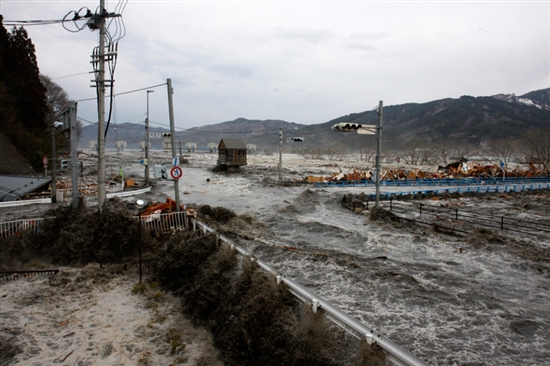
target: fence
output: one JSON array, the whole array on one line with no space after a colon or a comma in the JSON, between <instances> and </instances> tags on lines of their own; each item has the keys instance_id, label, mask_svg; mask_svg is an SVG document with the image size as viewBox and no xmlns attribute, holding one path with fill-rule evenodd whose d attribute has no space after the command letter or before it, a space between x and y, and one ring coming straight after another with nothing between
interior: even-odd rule
<instances>
[{"instance_id":1,"label":"fence","mask_svg":"<svg viewBox=\"0 0 550 366\"><path fill-rule=\"evenodd\" d=\"M10 236L20 235L24 232L31 231L35 234L37 233L40 227L48 218L39 218L35 219L30 219L18 220L6 222L0 222L0 238L6 238Z\"/></svg>"},{"instance_id":2,"label":"fence","mask_svg":"<svg viewBox=\"0 0 550 366\"><path fill-rule=\"evenodd\" d=\"M417 222L424 224L433 225L430 223L423 222L417 219L424 217L432 217L438 219L439 222L443 219L451 222L460 223L462 227L467 228L467 225L482 227L523 234L538 236L550 236L550 224L501 215L493 215L482 212L455 208L454 209L422 203L397 201L390 200L383 205L386 208L395 213L400 214L402 218ZM467 231L449 227L446 228L457 231ZM437 226L445 227L438 223Z\"/></svg>"},{"instance_id":3,"label":"fence","mask_svg":"<svg viewBox=\"0 0 550 366\"><path fill-rule=\"evenodd\" d=\"M166 234L175 232L189 227L189 223L187 219L187 215L185 211L180 211L182 212L177 212L161 214L153 214L145 216L134 216L133 219L137 221L141 218L141 222L142 226L148 229L152 232Z\"/></svg>"}]
</instances>

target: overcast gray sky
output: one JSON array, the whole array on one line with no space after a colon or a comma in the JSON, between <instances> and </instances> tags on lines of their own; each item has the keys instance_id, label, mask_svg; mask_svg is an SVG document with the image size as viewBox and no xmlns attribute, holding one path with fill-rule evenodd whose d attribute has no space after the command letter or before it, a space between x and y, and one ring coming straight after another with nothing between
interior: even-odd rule
<instances>
[{"instance_id":1,"label":"overcast gray sky","mask_svg":"<svg viewBox=\"0 0 550 366\"><path fill-rule=\"evenodd\" d=\"M347 114L369 110L383 100L385 106L412 102L421 103L444 98L457 98L462 95L485 96L501 93L522 93L550 87L550 6L548 1L491 2L439 1L194 1L129 0L122 15L126 28L126 37L119 41L118 60L115 76L115 92L119 93L164 83L171 77L174 89L174 114L177 129L213 124L241 117L252 119L276 119L305 124L319 124ZM74 34L57 25L26 26L35 47L41 73L52 77L76 100L96 97L91 81L90 55L98 40L98 33L86 29ZM87 7L95 11L100 1L0 0L4 20L62 19L69 11ZM116 123L144 121L146 113L146 90L115 97ZM150 95L150 120L168 125L167 91L164 85ZM78 104L78 116L91 121L97 121L96 101L83 101ZM106 0L108 11L113 12L119 1Z\"/></svg>"}]
</instances>

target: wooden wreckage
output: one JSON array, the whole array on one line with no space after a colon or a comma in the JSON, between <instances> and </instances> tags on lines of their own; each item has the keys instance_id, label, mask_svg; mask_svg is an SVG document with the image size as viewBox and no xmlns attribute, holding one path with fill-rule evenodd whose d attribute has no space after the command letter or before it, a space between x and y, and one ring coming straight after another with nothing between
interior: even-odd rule
<instances>
[{"instance_id":1,"label":"wooden wreckage","mask_svg":"<svg viewBox=\"0 0 550 366\"><path fill-rule=\"evenodd\" d=\"M432 179L475 178L482 178L523 177L527 178L534 177L550 176L550 171L538 169L533 163L529 163L527 169L516 166L513 170L502 169L498 164L488 165L482 165L462 159L459 162L451 163L446 166L439 166L436 172L425 171L420 169L381 169L380 180L399 180ZM346 174L341 169L336 173L331 173L330 177L320 176L310 176L300 179L294 179L295 181L312 183L325 182L350 181L361 181L374 180L374 174L373 170L361 171L354 168Z\"/></svg>"}]
</instances>

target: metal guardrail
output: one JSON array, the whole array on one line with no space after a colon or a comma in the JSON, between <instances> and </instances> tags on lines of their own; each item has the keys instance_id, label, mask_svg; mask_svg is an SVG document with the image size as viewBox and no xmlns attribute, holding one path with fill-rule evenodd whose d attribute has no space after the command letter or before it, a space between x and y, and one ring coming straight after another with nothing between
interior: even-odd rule
<instances>
[{"instance_id":1,"label":"metal guardrail","mask_svg":"<svg viewBox=\"0 0 550 366\"><path fill-rule=\"evenodd\" d=\"M51 270L39 270L17 271L0 271L0 280L5 281L11 281L16 280L22 278L28 278L36 276L50 275L59 273L59 269L55 269Z\"/></svg>"},{"instance_id":2,"label":"metal guardrail","mask_svg":"<svg viewBox=\"0 0 550 366\"><path fill-rule=\"evenodd\" d=\"M126 191L115 192L111 193L107 193L106 196L107 199L115 197L126 197L146 193L151 191L152 187L151 186L149 187L138 190Z\"/></svg>"},{"instance_id":3,"label":"metal guardrail","mask_svg":"<svg viewBox=\"0 0 550 366\"><path fill-rule=\"evenodd\" d=\"M15 207L34 204L38 204L51 203L51 198L43 198L41 199L23 200L0 202L0 208L11 207Z\"/></svg>"},{"instance_id":4,"label":"metal guardrail","mask_svg":"<svg viewBox=\"0 0 550 366\"><path fill-rule=\"evenodd\" d=\"M380 192L380 200L390 200L395 197L413 195L411 196L422 195L435 195L457 193L462 194L467 193L471 194L482 193L501 193L522 192L538 190L546 190L550 189L550 183L539 183L535 184L519 184L499 186L489 186L491 185L483 186L452 187L431 189L420 189L407 191L391 192ZM374 194L369 194L367 196L372 200L376 199Z\"/></svg>"},{"instance_id":5,"label":"metal guardrail","mask_svg":"<svg viewBox=\"0 0 550 366\"><path fill-rule=\"evenodd\" d=\"M279 274L278 272L263 261L259 260L242 248L236 245L222 235L218 234L211 228L199 221L192 219L193 227L199 227L205 233L215 233L219 238L223 242L243 256L248 257L255 262L265 271L275 276L278 284L282 282L286 284L292 293L301 300L310 304L315 313L320 307L325 312L329 319L358 338L366 340L368 344L376 343L385 350L388 354L389 361L396 365L402 366L415 365L419 365L423 366L428 364L414 356L387 338L381 335L332 305L330 303L311 292L296 282Z\"/></svg>"},{"instance_id":6,"label":"metal guardrail","mask_svg":"<svg viewBox=\"0 0 550 366\"><path fill-rule=\"evenodd\" d=\"M391 180L381 180L380 182L382 186L457 186L480 185L531 185L535 186L539 184L545 185L550 183L550 177L533 177L531 178L517 177L503 179L493 178L438 178ZM314 186L321 187L363 187L374 186L375 182L371 180L364 180L360 181L342 181L320 182L316 182Z\"/></svg>"}]
</instances>

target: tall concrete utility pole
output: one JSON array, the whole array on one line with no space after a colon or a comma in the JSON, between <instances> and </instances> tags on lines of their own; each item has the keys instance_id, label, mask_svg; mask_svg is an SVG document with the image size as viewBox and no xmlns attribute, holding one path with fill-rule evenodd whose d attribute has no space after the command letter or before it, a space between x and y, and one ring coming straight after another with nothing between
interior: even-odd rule
<instances>
[{"instance_id":1,"label":"tall concrete utility pole","mask_svg":"<svg viewBox=\"0 0 550 366\"><path fill-rule=\"evenodd\" d=\"M79 195L78 172L78 163L77 140L77 102L71 101L69 108L70 132L71 160L72 176L72 207L76 209L79 205Z\"/></svg>"},{"instance_id":2,"label":"tall concrete utility pole","mask_svg":"<svg viewBox=\"0 0 550 366\"><path fill-rule=\"evenodd\" d=\"M99 33L99 52L98 56L99 68L98 80L96 82L98 101L98 204L99 212L102 212L106 196L105 175L105 161L104 157L105 153L105 35L106 31L105 26L105 18L104 14L105 6L105 0L100 0Z\"/></svg>"},{"instance_id":3,"label":"tall concrete utility pole","mask_svg":"<svg viewBox=\"0 0 550 366\"><path fill-rule=\"evenodd\" d=\"M170 129L171 133L171 143L172 157L173 159L177 157L176 153L175 136L174 120L173 105L173 101L172 97L173 93L173 87L172 89L171 79L167 79L168 98L169 106ZM174 183L175 193L175 197L177 208L177 212L181 211L180 210L179 185L179 180L175 178Z\"/></svg>"},{"instance_id":4,"label":"tall concrete utility pole","mask_svg":"<svg viewBox=\"0 0 550 366\"><path fill-rule=\"evenodd\" d=\"M150 172L149 165L149 130L148 132L149 124L149 94L154 92L154 90L147 90L147 113L145 127L145 178L147 188L149 185Z\"/></svg>"},{"instance_id":5,"label":"tall concrete utility pole","mask_svg":"<svg viewBox=\"0 0 550 366\"><path fill-rule=\"evenodd\" d=\"M381 156L382 129L383 107L383 101L379 101L379 106L378 113L379 117L376 130L377 140L377 144L376 167L376 175L375 173L376 184L375 207L377 208L379 207L380 185L380 172L381 166L380 162Z\"/></svg>"},{"instance_id":6,"label":"tall concrete utility pole","mask_svg":"<svg viewBox=\"0 0 550 366\"><path fill-rule=\"evenodd\" d=\"M283 133L282 126L279 130L279 183L282 183L282 149Z\"/></svg>"}]
</instances>

